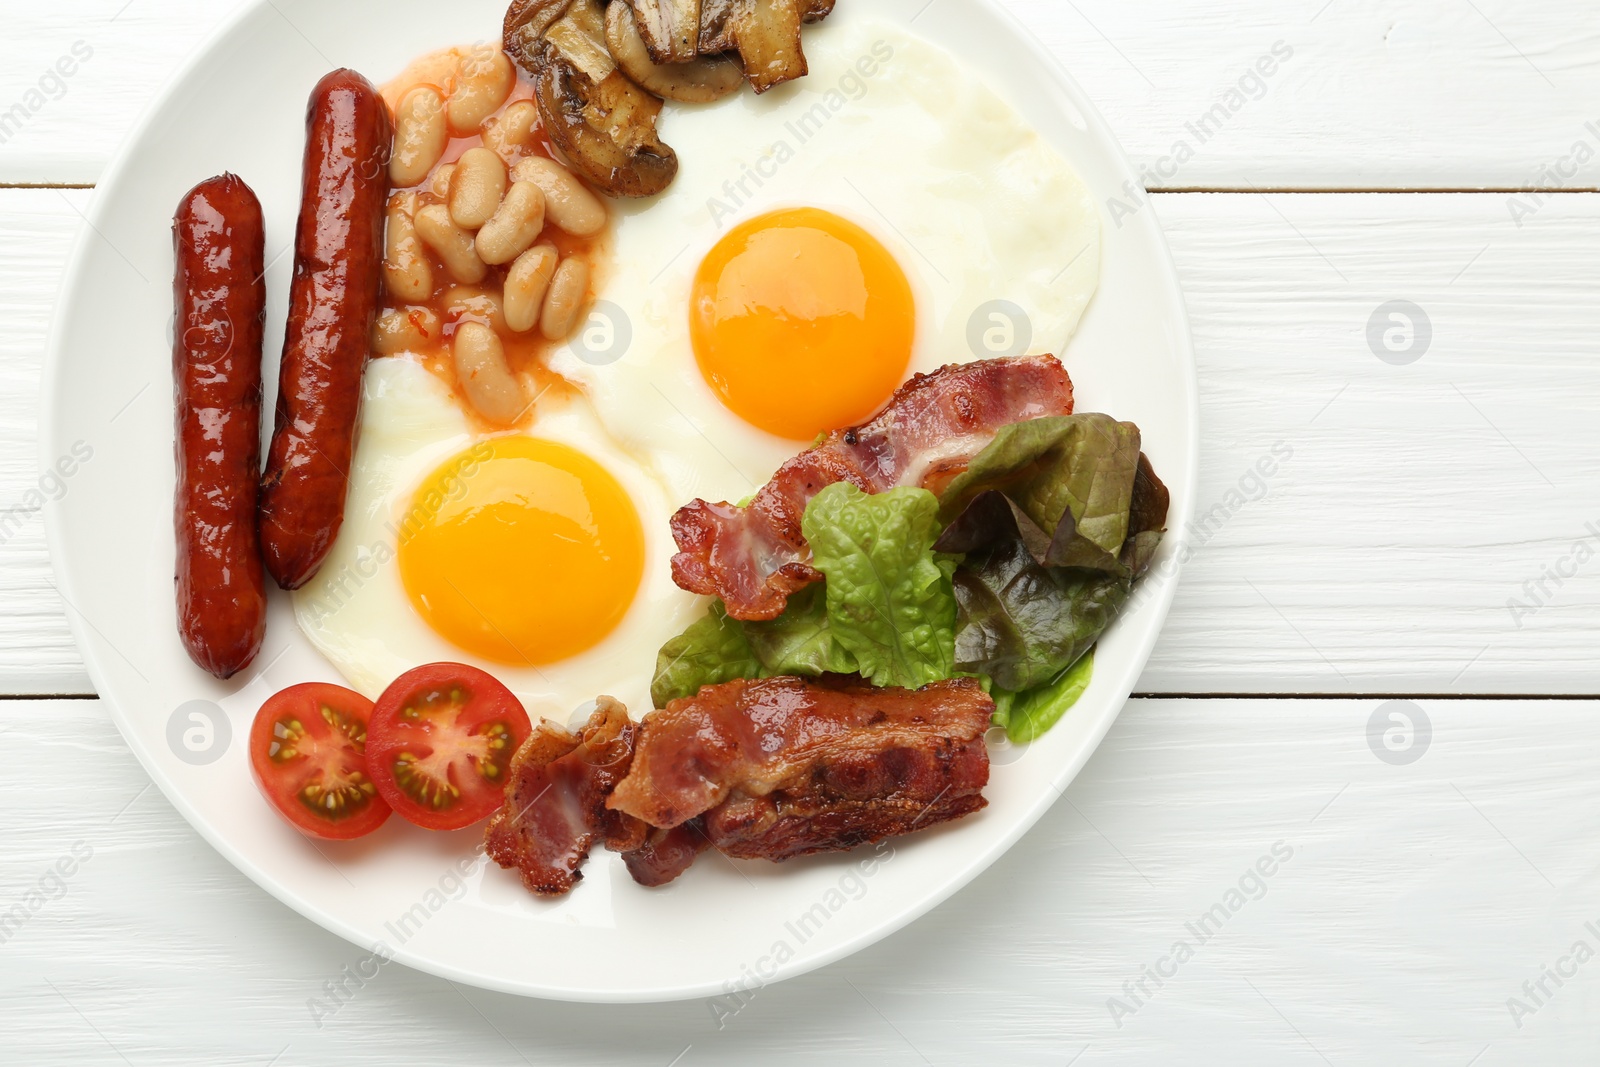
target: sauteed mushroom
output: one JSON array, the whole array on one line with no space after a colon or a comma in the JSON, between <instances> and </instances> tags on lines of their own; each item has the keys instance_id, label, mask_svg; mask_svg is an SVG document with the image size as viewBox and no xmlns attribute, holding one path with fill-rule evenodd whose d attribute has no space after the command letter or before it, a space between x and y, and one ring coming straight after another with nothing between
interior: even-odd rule
<instances>
[{"instance_id":1,"label":"sauteed mushroom","mask_svg":"<svg viewBox=\"0 0 1600 1067\"><path fill-rule=\"evenodd\" d=\"M504 29L505 50L533 76L536 98L547 134L575 171L612 196L647 197L660 193L673 181L679 167L675 152L660 140L655 125L663 102L634 83L615 63L607 47L604 12L598 0L516 0L508 11Z\"/></svg>"},{"instance_id":2,"label":"sauteed mushroom","mask_svg":"<svg viewBox=\"0 0 1600 1067\"><path fill-rule=\"evenodd\" d=\"M808 72L801 45L801 23L820 21L832 12L835 0L700 0L699 49L702 55L737 49L743 60L746 75L758 94L785 82L802 77Z\"/></svg>"},{"instance_id":3,"label":"sauteed mushroom","mask_svg":"<svg viewBox=\"0 0 1600 1067\"><path fill-rule=\"evenodd\" d=\"M630 6L637 20L639 34L653 62L661 65L690 63L702 54L699 49L701 0L614 0L610 7Z\"/></svg>"},{"instance_id":4,"label":"sauteed mushroom","mask_svg":"<svg viewBox=\"0 0 1600 1067\"><path fill-rule=\"evenodd\" d=\"M712 102L736 90L741 79L747 79L758 94L808 73L801 45L801 25L830 15L836 0L608 0L514 0L504 22L504 50L533 76L539 109L548 135L574 170L610 196L648 197L663 191L677 175L677 156L658 136L656 125L663 99L698 103Z\"/></svg>"},{"instance_id":5,"label":"sauteed mushroom","mask_svg":"<svg viewBox=\"0 0 1600 1067\"><path fill-rule=\"evenodd\" d=\"M669 100L693 103L709 103L735 92L744 82L744 71L735 57L725 55L695 56L689 61L661 62L653 58L657 54L643 34L642 13L647 4L664 11L668 0L638 0L636 8L620 0L615 0L606 9L606 37L610 54L625 74L644 88ZM692 40L698 41L698 28L696 24Z\"/></svg>"}]
</instances>

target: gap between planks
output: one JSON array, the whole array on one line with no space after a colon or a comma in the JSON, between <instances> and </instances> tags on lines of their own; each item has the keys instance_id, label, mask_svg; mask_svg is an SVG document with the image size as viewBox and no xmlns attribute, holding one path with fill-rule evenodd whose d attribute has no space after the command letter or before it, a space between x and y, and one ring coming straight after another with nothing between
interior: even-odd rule
<instances>
[{"instance_id":1,"label":"gap between planks","mask_svg":"<svg viewBox=\"0 0 1600 1067\"><path fill-rule=\"evenodd\" d=\"M1267 700L1290 701L1381 701L1390 700L1472 702L1555 701L1564 702L1600 702L1600 694L1554 694L1522 693L1454 694L1393 692L1389 693L1295 692L1263 693L1247 692L1229 693L1137 692L1129 695L1129 700L1158 701L1256 701ZM101 699L96 693L0 694L0 703L30 701L97 701Z\"/></svg>"},{"instance_id":2,"label":"gap between planks","mask_svg":"<svg viewBox=\"0 0 1600 1067\"><path fill-rule=\"evenodd\" d=\"M1161 187L1144 190L1149 195L1214 194L1330 195L1358 195L1379 194L1402 195L1543 195L1548 196L1589 194L1600 193L1600 186L1568 186L1558 189L1535 187L1492 186L1474 187L1382 187L1304 186L1282 187L1271 186L1227 187L1196 186L1192 187Z\"/></svg>"},{"instance_id":3,"label":"gap between planks","mask_svg":"<svg viewBox=\"0 0 1600 1067\"><path fill-rule=\"evenodd\" d=\"M1578 195L1600 193L1600 186L1569 186L1558 189L1535 187L1494 186L1470 187L1421 187L1269 186L1205 186L1175 187L1144 188L1145 193L1151 195L1208 194L1237 195L1265 194L1280 195L1359 195L1380 194L1403 195L1508 195L1539 194L1549 196ZM0 182L0 190L93 190L98 187L95 183Z\"/></svg>"},{"instance_id":4,"label":"gap between planks","mask_svg":"<svg viewBox=\"0 0 1600 1067\"><path fill-rule=\"evenodd\" d=\"M1324 692L1279 692L1273 693L1239 692L1235 693L1141 692L1130 694L1129 700L1246 701L1272 700L1289 701L1379 701L1396 700L1446 702L1512 702L1521 701L1600 702L1600 694L1485 693L1481 694L1394 692L1382 693Z\"/></svg>"}]
</instances>

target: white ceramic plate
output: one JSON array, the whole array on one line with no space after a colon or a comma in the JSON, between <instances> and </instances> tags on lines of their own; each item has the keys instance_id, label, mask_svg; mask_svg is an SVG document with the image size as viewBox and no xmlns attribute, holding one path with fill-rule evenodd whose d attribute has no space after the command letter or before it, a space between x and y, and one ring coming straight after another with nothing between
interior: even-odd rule
<instances>
[{"instance_id":1,"label":"white ceramic plate","mask_svg":"<svg viewBox=\"0 0 1600 1067\"><path fill-rule=\"evenodd\" d=\"M267 694L289 684L338 676L298 633L282 595L273 600L267 647L246 678L218 684L190 664L176 636L173 600L170 218L182 194L201 178L230 169L248 177L267 210L269 256L288 246L298 203L305 98L315 81L334 66L351 66L382 82L418 55L445 45L496 37L506 0L279 0L250 4L189 61L135 130L101 184L66 277L49 352L42 426L44 463L92 450L47 518L53 561L89 671L128 743L172 803L214 847L271 894L333 932L418 969L486 988L568 1000L635 1002L706 996L789 977L841 958L899 929L957 891L1019 839L1061 794L1108 730L1146 662L1173 595L1196 480L1197 388L1184 303L1153 210L1105 221L1101 288L1067 356L1082 410L1107 410L1144 428L1146 449L1173 492L1170 538L1134 606L1102 643L1092 688L1060 726L1028 749L997 748L987 810L961 822L854 854L773 865L705 858L673 886L651 892L632 885L612 854L597 852L581 890L557 904L536 900L478 854L479 830L430 835L392 819L376 836L348 845L315 844L289 829L266 807L249 778L244 740L253 714ZM870 0L873 10L960 55L1076 166L1102 206L1139 180L1087 98L1021 26L989 0ZM268 396L274 395L273 357L280 347L292 257L284 255L269 268Z\"/></svg>"}]
</instances>

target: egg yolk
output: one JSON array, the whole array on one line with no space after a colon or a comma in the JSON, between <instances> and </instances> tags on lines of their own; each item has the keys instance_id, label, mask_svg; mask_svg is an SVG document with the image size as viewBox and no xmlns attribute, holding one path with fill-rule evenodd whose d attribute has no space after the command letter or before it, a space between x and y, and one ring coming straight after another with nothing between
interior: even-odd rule
<instances>
[{"instance_id":1,"label":"egg yolk","mask_svg":"<svg viewBox=\"0 0 1600 1067\"><path fill-rule=\"evenodd\" d=\"M781 437L800 440L865 421L885 403L905 377L912 351L915 317L911 287L903 270L883 245L864 229L834 214L812 207L775 212L746 222L730 231L707 255L696 274L691 303L691 338L699 368L710 386L728 408L749 423Z\"/></svg>"},{"instance_id":2,"label":"egg yolk","mask_svg":"<svg viewBox=\"0 0 1600 1067\"><path fill-rule=\"evenodd\" d=\"M628 612L644 571L644 534L638 514L624 488L596 461L566 445L523 436L489 438L437 468L422 484L398 527L398 557L403 584L417 611L433 630L458 647L492 661L520 665L553 663L589 649L608 635Z\"/></svg>"}]
</instances>

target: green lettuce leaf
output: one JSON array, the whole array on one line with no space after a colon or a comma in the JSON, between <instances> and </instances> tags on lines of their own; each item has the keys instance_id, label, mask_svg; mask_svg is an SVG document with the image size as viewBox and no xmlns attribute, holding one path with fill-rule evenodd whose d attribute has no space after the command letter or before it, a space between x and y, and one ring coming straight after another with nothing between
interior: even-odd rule
<instances>
[{"instance_id":1,"label":"green lettuce leaf","mask_svg":"<svg viewBox=\"0 0 1600 1067\"><path fill-rule=\"evenodd\" d=\"M812 676L828 673L852 674L858 670L857 659L835 639L827 614L827 603L824 585L814 584L791 596L784 614L773 621L743 623L749 647L760 664L763 676L797 675Z\"/></svg>"},{"instance_id":2,"label":"green lettuce leaf","mask_svg":"<svg viewBox=\"0 0 1600 1067\"><path fill-rule=\"evenodd\" d=\"M933 547L942 530L938 500L927 490L906 487L871 496L848 482L828 486L809 502L801 526L812 551L814 564L826 577L826 612L833 639L856 659L858 671L875 685L913 688L952 677L957 609L950 576L955 561L934 555Z\"/></svg>"},{"instance_id":3,"label":"green lettuce leaf","mask_svg":"<svg viewBox=\"0 0 1600 1067\"><path fill-rule=\"evenodd\" d=\"M664 708L669 701L696 695L703 686L714 685L737 679L760 677L761 664L752 649L742 625L727 616L721 600L713 602L708 615L668 642L660 650L651 690L655 708Z\"/></svg>"},{"instance_id":4,"label":"green lettuce leaf","mask_svg":"<svg viewBox=\"0 0 1600 1067\"><path fill-rule=\"evenodd\" d=\"M1122 558L1129 537L1135 486L1141 467L1141 437L1137 426L1095 413L1035 419L1005 426L960 476L953 480L941 496L940 517L958 531L963 528L963 513L986 493L1001 492L1014 508L1018 525L1037 562L1050 566L1087 568L1122 575L1130 573ZM944 540L940 548L964 550Z\"/></svg>"},{"instance_id":5,"label":"green lettuce leaf","mask_svg":"<svg viewBox=\"0 0 1600 1067\"><path fill-rule=\"evenodd\" d=\"M1091 570L1043 567L1038 563L1018 536L968 558L955 575L954 586L960 611L955 647L956 668L963 672L991 676L999 689L1021 692L1049 683L1086 653L1119 613L1131 593L1132 580Z\"/></svg>"},{"instance_id":6,"label":"green lettuce leaf","mask_svg":"<svg viewBox=\"0 0 1600 1067\"><path fill-rule=\"evenodd\" d=\"M1031 742L1050 730L1082 696L1093 677L1094 653L1090 650L1052 682L1016 696L1007 702L1005 727L1009 740L1019 744Z\"/></svg>"}]
</instances>

